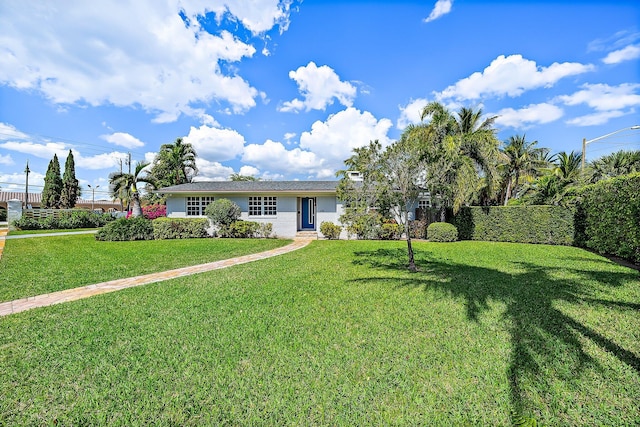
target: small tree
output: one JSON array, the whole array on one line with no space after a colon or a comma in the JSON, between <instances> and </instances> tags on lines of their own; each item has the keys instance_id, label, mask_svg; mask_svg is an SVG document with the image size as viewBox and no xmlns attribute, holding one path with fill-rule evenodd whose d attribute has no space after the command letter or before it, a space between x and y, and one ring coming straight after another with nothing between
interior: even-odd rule
<instances>
[{"instance_id":1,"label":"small tree","mask_svg":"<svg viewBox=\"0 0 640 427\"><path fill-rule=\"evenodd\" d=\"M42 196L42 207L47 208L59 208L60 206L62 187L62 179L60 175L60 166L56 153L50 162L45 177L45 181Z\"/></svg>"},{"instance_id":2,"label":"small tree","mask_svg":"<svg viewBox=\"0 0 640 427\"><path fill-rule=\"evenodd\" d=\"M241 208L229 199L222 198L210 203L205 209L205 214L219 230L223 233L227 232L233 223L235 223L240 218L241 212Z\"/></svg>"},{"instance_id":3,"label":"small tree","mask_svg":"<svg viewBox=\"0 0 640 427\"><path fill-rule=\"evenodd\" d=\"M80 197L81 193L78 180L76 179L75 172L75 164L73 155L71 149L65 162L65 169L62 181L62 187L60 203L61 207L65 209L70 209L74 207L78 198Z\"/></svg>"}]
</instances>

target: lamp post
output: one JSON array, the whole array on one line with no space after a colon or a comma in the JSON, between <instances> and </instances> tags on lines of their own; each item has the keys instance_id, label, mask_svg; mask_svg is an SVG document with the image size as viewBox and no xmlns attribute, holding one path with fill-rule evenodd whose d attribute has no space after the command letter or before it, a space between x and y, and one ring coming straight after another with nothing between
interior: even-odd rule
<instances>
[{"instance_id":1,"label":"lamp post","mask_svg":"<svg viewBox=\"0 0 640 427\"><path fill-rule=\"evenodd\" d=\"M583 138L582 145L582 151L581 170L584 171L586 160L586 150L587 144L603 139L623 131L630 130L640 130L640 125L634 125L634 126L623 128L599 137L590 140L586 140L586 138Z\"/></svg>"},{"instance_id":2,"label":"lamp post","mask_svg":"<svg viewBox=\"0 0 640 427\"><path fill-rule=\"evenodd\" d=\"M88 186L92 191L92 201L91 210L94 211L94 205L95 193L95 189L99 188L101 186L99 185L94 186L96 187L92 187L89 183Z\"/></svg>"}]
</instances>

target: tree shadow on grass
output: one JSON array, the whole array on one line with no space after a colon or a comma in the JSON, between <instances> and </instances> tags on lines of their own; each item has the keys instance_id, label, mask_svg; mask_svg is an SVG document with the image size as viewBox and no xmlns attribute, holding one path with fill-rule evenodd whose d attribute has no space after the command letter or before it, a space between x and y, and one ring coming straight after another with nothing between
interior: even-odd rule
<instances>
[{"instance_id":1,"label":"tree shadow on grass","mask_svg":"<svg viewBox=\"0 0 640 427\"><path fill-rule=\"evenodd\" d=\"M565 302L576 304L600 305L625 310L640 311L640 305L632 302L606 300L593 297L593 290L579 279L560 279L556 273L558 269L524 262L513 262L515 273L506 273L499 270L462 264L439 258L429 251L417 250L416 263L420 269L419 273L393 279L399 287L421 287L425 289L438 289L454 298L462 297L466 306L466 315L469 320L477 322L481 313L490 308L490 302L499 301L505 304L504 320L508 326L511 339L511 351L508 376L513 410L515 414L537 413L532 404L532 393L549 398L548 390L552 390L554 380L572 384L587 367L601 370L601 366L587 352L583 344L585 338L640 374L640 357L582 322L564 313L557 308L558 303ZM381 271L396 271L405 269L406 250L398 249L379 249L374 251L356 252L354 263L368 266ZM570 277L582 277L596 280L604 286L617 287L629 281L638 279L636 272L606 272L566 268L562 271L574 273ZM391 279L374 275L360 280L374 281ZM568 259L566 266L572 265Z\"/></svg>"}]
</instances>

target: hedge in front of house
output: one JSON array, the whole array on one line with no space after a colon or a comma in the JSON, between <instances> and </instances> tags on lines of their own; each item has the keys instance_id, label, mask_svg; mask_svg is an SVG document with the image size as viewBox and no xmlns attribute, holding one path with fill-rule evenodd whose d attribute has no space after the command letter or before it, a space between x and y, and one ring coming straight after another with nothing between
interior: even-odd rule
<instances>
[{"instance_id":1,"label":"hedge in front of house","mask_svg":"<svg viewBox=\"0 0 640 427\"><path fill-rule=\"evenodd\" d=\"M209 221L205 218L175 218L159 217L152 221L154 239L175 239L198 238L208 237L207 229L209 226Z\"/></svg>"},{"instance_id":2,"label":"hedge in front of house","mask_svg":"<svg viewBox=\"0 0 640 427\"><path fill-rule=\"evenodd\" d=\"M574 211L561 206L537 205L535 206L501 206L479 207L463 207L453 219L453 223L458 228L460 240L473 240L544 244L567 245L572 245L574 240Z\"/></svg>"},{"instance_id":3,"label":"hedge in front of house","mask_svg":"<svg viewBox=\"0 0 640 427\"><path fill-rule=\"evenodd\" d=\"M576 236L576 243L581 246L585 246L600 253L618 256L640 264L640 172L629 175L601 181L595 184L585 187L578 198Z\"/></svg>"},{"instance_id":4,"label":"hedge in front of house","mask_svg":"<svg viewBox=\"0 0 640 427\"><path fill-rule=\"evenodd\" d=\"M430 224L427 228L427 240L434 242L454 242L458 240L458 231L456 227L452 224L444 222L435 222Z\"/></svg>"},{"instance_id":5,"label":"hedge in front of house","mask_svg":"<svg viewBox=\"0 0 640 427\"><path fill-rule=\"evenodd\" d=\"M142 217L137 217L135 218L121 218L109 223L99 230L95 235L96 240L103 241L122 241L145 240L153 240L154 237L152 221Z\"/></svg>"}]
</instances>

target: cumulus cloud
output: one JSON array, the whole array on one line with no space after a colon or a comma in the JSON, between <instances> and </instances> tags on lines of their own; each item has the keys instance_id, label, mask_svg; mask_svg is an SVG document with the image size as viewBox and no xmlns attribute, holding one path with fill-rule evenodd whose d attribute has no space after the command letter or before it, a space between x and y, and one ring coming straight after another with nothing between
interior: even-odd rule
<instances>
[{"instance_id":1,"label":"cumulus cloud","mask_svg":"<svg viewBox=\"0 0 640 427\"><path fill-rule=\"evenodd\" d=\"M101 138L112 144L132 149L135 148L143 147L145 144L141 141L135 137L127 133L120 132L116 132L108 135L102 135Z\"/></svg>"},{"instance_id":2,"label":"cumulus cloud","mask_svg":"<svg viewBox=\"0 0 640 427\"><path fill-rule=\"evenodd\" d=\"M576 63L554 63L547 67L538 66L534 61L525 59L520 55L512 55L508 56L500 55L487 67L481 72L477 72L448 87L441 92L436 94L436 99L441 100L451 98L459 100L474 100L489 96L500 97L506 95L510 97L517 97L526 91L543 87L551 87L558 81L563 78L584 73L593 70L595 66Z\"/></svg>"},{"instance_id":3,"label":"cumulus cloud","mask_svg":"<svg viewBox=\"0 0 640 427\"><path fill-rule=\"evenodd\" d=\"M246 147L242 158L243 162L253 164L264 170L281 171L291 174L307 174L316 173L323 168L323 160L318 158L315 153L295 148L288 151L282 143L268 140L263 144L251 144Z\"/></svg>"},{"instance_id":4,"label":"cumulus cloud","mask_svg":"<svg viewBox=\"0 0 640 427\"><path fill-rule=\"evenodd\" d=\"M435 5L433 9L428 17L423 20L426 22L430 22L435 20L449 13L450 13L453 4L453 0L438 0Z\"/></svg>"},{"instance_id":5,"label":"cumulus cloud","mask_svg":"<svg viewBox=\"0 0 640 427\"><path fill-rule=\"evenodd\" d=\"M585 104L594 109L600 111L605 111L620 110L630 107L640 106L640 84L634 83L625 83L617 86L612 86L605 84L587 84L580 86L583 89L571 95L558 96L558 100L569 106Z\"/></svg>"},{"instance_id":6,"label":"cumulus cloud","mask_svg":"<svg viewBox=\"0 0 640 427\"><path fill-rule=\"evenodd\" d=\"M347 82L341 81L339 77L332 68L325 65L319 67L312 61L308 65L299 67L297 70L289 72L289 77L296 82L304 99L295 99L291 101L284 102L278 111L287 112L297 112L302 110L309 111L313 109L318 110L323 110L336 99L344 106L350 107L356 94L356 87Z\"/></svg>"},{"instance_id":7,"label":"cumulus cloud","mask_svg":"<svg viewBox=\"0 0 640 427\"><path fill-rule=\"evenodd\" d=\"M0 173L0 182L2 182L2 191L10 191L25 192L25 173L20 173L4 174ZM44 186L44 179L45 175L34 171L31 171L29 175L30 193L32 188L36 188L35 193Z\"/></svg>"},{"instance_id":8,"label":"cumulus cloud","mask_svg":"<svg viewBox=\"0 0 640 427\"><path fill-rule=\"evenodd\" d=\"M400 116L397 122L397 128L402 129L406 128L410 124L415 124L420 122L420 116L423 109L428 103L428 99L420 98L415 100L411 100L408 104L404 106L400 106Z\"/></svg>"},{"instance_id":9,"label":"cumulus cloud","mask_svg":"<svg viewBox=\"0 0 640 427\"><path fill-rule=\"evenodd\" d=\"M224 2L224 6L210 7L199 1L173 0L158 2L151 0L135 0L125 4L89 3L77 2L71 7L64 7L54 2L13 2L4 6L0 21L0 83L21 90L39 91L55 104L74 104L136 106L156 114L156 122L176 121L180 114L198 115L199 111L192 105L215 102L236 113L242 112L256 105L257 90L241 77L220 67L220 62L235 62L254 55L256 48L236 38L226 30L214 36L203 29L198 20L208 12L215 13L217 19L235 19L255 34L262 33L277 25L285 29L289 14L289 1L261 0L249 2L242 0Z\"/></svg>"},{"instance_id":10,"label":"cumulus cloud","mask_svg":"<svg viewBox=\"0 0 640 427\"><path fill-rule=\"evenodd\" d=\"M623 116L632 113L633 111L629 112L625 112L620 110L616 110L612 111L606 111L598 112L574 118L566 121L566 123L571 125L584 127L587 126L592 126L605 124L611 119Z\"/></svg>"},{"instance_id":11,"label":"cumulus cloud","mask_svg":"<svg viewBox=\"0 0 640 427\"><path fill-rule=\"evenodd\" d=\"M521 109L516 110L512 108L506 108L499 111L497 114L496 124L517 129L523 129L535 124L543 124L555 121L562 117L564 113L562 109L555 105L546 103L530 105Z\"/></svg>"},{"instance_id":12,"label":"cumulus cloud","mask_svg":"<svg viewBox=\"0 0 640 427\"><path fill-rule=\"evenodd\" d=\"M230 176L234 173L233 168L225 166L218 162L213 161L209 161L204 159L199 158L197 162L199 173L195 178L194 176L194 181L223 181L228 180Z\"/></svg>"},{"instance_id":13,"label":"cumulus cloud","mask_svg":"<svg viewBox=\"0 0 640 427\"><path fill-rule=\"evenodd\" d=\"M240 168L239 173L240 175L245 176L252 176L256 177L260 174L260 170L257 168L252 166L246 165L245 165Z\"/></svg>"},{"instance_id":14,"label":"cumulus cloud","mask_svg":"<svg viewBox=\"0 0 640 427\"><path fill-rule=\"evenodd\" d=\"M45 159L51 159L56 153L60 159L64 155L68 152L67 144L56 142L37 143L29 141L7 141L0 144L0 148L15 151L26 154Z\"/></svg>"},{"instance_id":15,"label":"cumulus cloud","mask_svg":"<svg viewBox=\"0 0 640 427\"><path fill-rule=\"evenodd\" d=\"M363 112L351 107L330 116L325 122L317 121L311 126L311 131L302 133L300 139L300 148L312 151L325 160L327 166L336 170L343 166L343 161L352 155L353 148L365 146L371 141L378 139L383 146L389 145L391 141L388 136L388 131L392 126L392 122L385 118L378 120L368 111Z\"/></svg>"},{"instance_id":16,"label":"cumulus cloud","mask_svg":"<svg viewBox=\"0 0 640 427\"><path fill-rule=\"evenodd\" d=\"M183 142L192 144L198 155L198 168L200 168L200 157L211 161L224 161L233 159L242 154L244 147L245 141L244 137L235 130L202 125L198 128L192 126L188 135L184 137Z\"/></svg>"},{"instance_id":17,"label":"cumulus cloud","mask_svg":"<svg viewBox=\"0 0 640 427\"><path fill-rule=\"evenodd\" d=\"M622 49L611 52L604 58L601 60L606 64L616 64L622 62L636 59L640 58L640 45L629 45Z\"/></svg>"},{"instance_id":18,"label":"cumulus cloud","mask_svg":"<svg viewBox=\"0 0 640 427\"><path fill-rule=\"evenodd\" d=\"M0 164L9 165L15 164L14 163L14 162L10 155L0 155Z\"/></svg>"}]
</instances>

